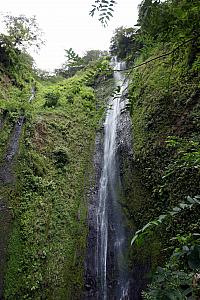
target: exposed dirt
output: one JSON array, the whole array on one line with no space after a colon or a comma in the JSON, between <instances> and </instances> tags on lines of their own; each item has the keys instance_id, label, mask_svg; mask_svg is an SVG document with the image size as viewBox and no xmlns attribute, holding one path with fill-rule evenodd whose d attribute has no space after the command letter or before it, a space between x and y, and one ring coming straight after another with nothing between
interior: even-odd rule
<instances>
[{"instance_id":1,"label":"exposed dirt","mask_svg":"<svg viewBox=\"0 0 200 300\"><path fill-rule=\"evenodd\" d=\"M39 122L35 125L34 132L34 136L32 141L35 146L36 146L39 151L43 151L41 150L45 147L46 143L47 129L47 125L43 122Z\"/></svg>"}]
</instances>

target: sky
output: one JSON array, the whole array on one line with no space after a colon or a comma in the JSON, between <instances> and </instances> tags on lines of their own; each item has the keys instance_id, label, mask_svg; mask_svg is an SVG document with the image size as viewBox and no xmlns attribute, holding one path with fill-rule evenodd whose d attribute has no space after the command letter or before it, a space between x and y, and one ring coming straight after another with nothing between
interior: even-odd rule
<instances>
[{"instance_id":1,"label":"sky","mask_svg":"<svg viewBox=\"0 0 200 300\"><path fill-rule=\"evenodd\" d=\"M24 14L28 17L35 15L38 23L44 34L43 36L46 41L44 47L43 45L38 54L31 52L31 54L34 58L38 68L49 71L53 71L55 68L59 68L65 60L65 49L73 48L74 51L80 55L82 55L88 50L94 49L105 50L109 50L109 43L115 29L120 26L129 27L133 27L137 22L137 8L141 0L119 0L115 8L114 16L105 29L98 20L97 16L92 17L88 15L91 7L95 0L6 0L2 1L0 11L4 13L8 13L16 16L20 14Z\"/></svg>"}]
</instances>

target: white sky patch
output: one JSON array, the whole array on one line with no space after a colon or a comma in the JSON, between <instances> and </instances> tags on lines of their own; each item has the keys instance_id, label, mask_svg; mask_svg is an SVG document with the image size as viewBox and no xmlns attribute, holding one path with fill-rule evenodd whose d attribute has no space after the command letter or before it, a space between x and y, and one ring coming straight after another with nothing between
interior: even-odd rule
<instances>
[{"instance_id":1,"label":"white sky patch","mask_svg":"<svg viewBox=\"0 0 200 300\"><path fill-rule=\"evenodd\" d=\"M24 14L29 17L35 15L38 23L43 32L46 43L38 53L31 53L35 60L38 67L44 69L51 71L56 68L59 68L65 60L64 56L65 54L64 49L72 48L80 55L90 49L109 50L109 43L114 31L117 27L124 26L133 27L137 21L137 8L141 0L118 0L118 3L115 8L114 16L111 20L106 28L103 28L101 24L98 20L97 15L92 18L89 13L94 0L10 0L6 0L2 1L0 11L4 13L8 13L15 15Z\"/></svg>"}]
</instances>

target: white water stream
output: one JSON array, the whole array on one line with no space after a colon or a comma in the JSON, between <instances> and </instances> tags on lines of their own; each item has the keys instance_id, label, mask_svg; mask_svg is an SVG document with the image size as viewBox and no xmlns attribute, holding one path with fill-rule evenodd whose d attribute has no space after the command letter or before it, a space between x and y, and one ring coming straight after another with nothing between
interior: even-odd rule
<instances>
[{"instance_id":1,"label":"white water stream","mask_svg":"<svg viewBox=\"0 0 200 300\"><path fill-rule=\"evenodd\" d=\"M115 280L114 297L113 299L119 300L128 299L128 287L127 272L123 262L125 235L123 224L123 219L120 205L118 201L119 177L117 170L116 148L117 126L121 110L124 106L121 100L123 92L127 85L125 82L125 78L122 72L118 71L114 71L114 76L116 87L120 85L120 92L111 99L110 98L109 109L107 113L104 125L104 153L102 174L100 179L99 200L97 215L97 274L99 285L98 291L99 289L98 300L104 300L111 299L109 296L110 283L108 283L109 272L114 273ZM123 70L126 64L115 61L114 59L113 64L115 70ZM108 266L108 256L110 250L113 254L114 271L113 272L112 267Z\"/></svg>"}]
</instances>

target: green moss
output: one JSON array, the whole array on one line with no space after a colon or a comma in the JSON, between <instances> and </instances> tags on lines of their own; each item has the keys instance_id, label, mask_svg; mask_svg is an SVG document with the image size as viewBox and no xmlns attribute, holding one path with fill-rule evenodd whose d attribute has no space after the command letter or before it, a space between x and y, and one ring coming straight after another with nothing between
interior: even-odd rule
<instances>
[{"instance_id":1,"label":"green moss","mask_svg":"<svg viewBox=\"0 0 200 300\"><path fill-rule=\"evenodd\" d=\"M19 287L20 285L22 289L20 278L18 275L19 270L21 266L21 262L23 257L23 244L18 224L15 222L13 226L12 232L12 236L11 236L8 250L8 254L10 258L10 261L9 270L7 270L5 279L7 283L7 292L5 293L5 297L6 299L8 295L12 294L14 298L14 295L17 295Z\"/></svg>"},{"instance_id":2,"label":"green moss","mask_svg":"<svg viewBox=\"0 0 200 300\"><path fill-rule=\"evenodd\" d=\"M87 214L86 191L92 172L91 162L96 132L102 117L104 103L105 99L97 99L92 88L87 86L84 77L84 73L57 84L48 86L38 86L37 95L27 119L15 169L16 179L16 185L9 199L15 218L15 222L10 239L5 286L5 299L53 299L80 299L83 286L84 258L87 232L86 219ZM44 97L49 92L58 91L60 96L59 103L55 108L51 107L44 108L45 101ZM73 96L73 102L66 99L68 94ZM13 280L15 276L17 280Z\"/></svg>"},{"instance_id":3,"label":"green moss","mask_svg":"<svg viewBox=\"0 0 200 300\"><path fill-rule=\"evenodd\" d=\"M139 177L148 190L148 195L140 196L142 192L137 193L137 181L129 197L127 211L131 211L130 215L134 216L134 221L137 228L141 228L147 223L155 218L168 209L183 201L187 195L193 196L199 193L199 187L198 183L200 178L199 167L199 138L198 134L199 128L199 76L194 69L198 68L198 55L193 63L193 67L188 65L188 46L180 52L172 56L166 57L164 61L158 60L137 69L132 72L132 81L129 88L130 103L133 127L133 142L135 157L134 164L139 173ZM147 254L149 254L155 262L154 265L161 264L170 256L172 243L169 238L179 233L183 235L183 232L195 232L197 225L192 224L191 214L197 220L198 211L180 217L179 222L171 222L167 228L162 227L151 240L148 244L155 243L155 251L147 248ZM155 44L149 51L153 58L163 51L161 46ZM179 147L170 147L168 141L171 137L180 141ZM142 57L139 57L138 63L142 61Z\"/></svg>"}]
</instances>

